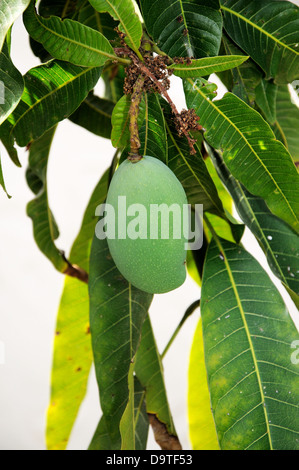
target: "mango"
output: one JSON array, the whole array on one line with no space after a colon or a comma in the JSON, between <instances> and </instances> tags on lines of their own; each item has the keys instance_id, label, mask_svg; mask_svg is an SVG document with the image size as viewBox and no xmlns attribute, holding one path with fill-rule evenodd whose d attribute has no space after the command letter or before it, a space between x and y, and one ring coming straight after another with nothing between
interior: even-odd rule
<instances>
[{"instance_id":1,"label":"mango","mask_svg":"<svg viewBox=\"0 0 299 470\"><path fill-rule=\"evenodd\" d=\"M181 184L172 171L162 161L150 156L145 156L140 161L133 162L128 159L122 162L112 178L108 192L105 206L107 219L106 232L110 253L120 273L134 286L148 293L165 293L177 288L183 284L186 278L186 263L188 232L188 217L184 216L188 204L185 192Z\"/></svg>"}]
</instances>

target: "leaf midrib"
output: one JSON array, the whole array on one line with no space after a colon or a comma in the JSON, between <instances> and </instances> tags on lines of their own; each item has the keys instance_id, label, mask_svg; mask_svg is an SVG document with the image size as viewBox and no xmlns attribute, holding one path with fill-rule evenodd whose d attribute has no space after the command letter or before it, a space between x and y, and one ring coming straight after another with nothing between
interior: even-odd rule
<instances>
[{"instance_id":1,"label":"leaf midrib","mask_svg":"<svg viewBox=\"0 0 299 470\"><path fill-rule=\"evenodd\" d=\"M232 126L241 137L242 139L249 148L252 153L255 157L257 161L261 164L265 171L268 175L279 192L286 204L294 218L294 220L299 221L291 206L290 205L288 200L284 194L276 181L264 163L254 149L248 140L245 136L235 124L215 105L213 101L207 99L204 93L198 88L193 80L189 78L188 81L204 99L207 102Z\"/></svg>"}]
</instances>

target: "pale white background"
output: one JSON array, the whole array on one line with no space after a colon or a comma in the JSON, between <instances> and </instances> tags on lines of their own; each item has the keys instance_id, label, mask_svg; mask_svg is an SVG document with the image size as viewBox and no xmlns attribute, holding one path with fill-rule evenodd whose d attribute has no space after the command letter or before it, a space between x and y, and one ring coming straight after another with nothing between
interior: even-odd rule
<instances>
[{"instance_id":1,"label":"pale white background","mask_svg":"<svg viewBox=\"0 0 299 470\"><path fill-rule=\"evenodd\" d=\"M46 409L48 404L53 334L55 330L56 315L63 284L63 278L39 251L33 240L31 220L26 216L26 206L32 195L25 182L25 173L28 155L23 149L19 149L19 155L22 165L21 169L14 166L1 146L1 155L3 170L8 191L13 197L9 201L0 187L0 261L0 424L0 450L45 450L44 434ZM109 141L97 137L66 120L59 124L50 155L48 175L50 205L55 215L61 234L56 245L68 253L81 224L81 218L91 193L103 172L110 164L114 150ZM186 323L164 360L166 385L177 431L184 448L190 449L187 425L187 381L188 359L192 338L199 316L198 310ZM184 285L171 293L155 296L150 313L159 349L163 349L186 309L192 302L200 297L200 289L189 277ZM83 450L87 448L101 413L95 377L92 370L86 398L82 406L67 449ZM15 65L23 73L40 62L31 52L22 22L18 20L13 29L13 43L12 54ZM268 269L263 254L248 230L247 230L243 242L247 249ZM174 78L170 94L179 109L185 106L180 81ZM290 312L298 324L298 312L291 300L271 273L271 277L281 291ZM150 433L148 449L159 449ZM99 95L103 89L100 81L97 87Z\"/></svg>"}]
</instances>

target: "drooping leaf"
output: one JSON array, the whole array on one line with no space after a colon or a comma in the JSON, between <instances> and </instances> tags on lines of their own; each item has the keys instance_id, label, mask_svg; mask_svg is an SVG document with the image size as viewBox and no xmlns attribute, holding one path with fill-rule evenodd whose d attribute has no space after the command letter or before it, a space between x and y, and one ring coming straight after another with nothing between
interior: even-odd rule
<instances>
[{"instance_id":1,"label":"drooping leaf","mask_svg":"<svg viewBox=\"0 0 299 470\"><path fill-rule=\"evenodd\" d=\"M3 44L6 36L10 28L18 17L20 16L30 3L30 0L16 0L12 1L1 1L0 28L0 51L2 50Z\"/></svg>"},{"instance_id":2,"label":"drooping leaf","mask_svg":"<svg viewBox=\"0 0 299 470\"><path fill-rule=\"evenodd\" d=\"M8 119L12 127L10 135L14 135L19 146L25 146L30 142L40 137L46 131L62 120L70 116L86 97L91 89L96 85L101 73L101 68L87 67L84 68L67 63L54 60L29 70L24 77L25 87L21 101L13 113Z\"/></svg>"},{"instance_id":3,"label":"drooping leaf","mask_svg":"<svg viewBox=\"0 0 299 470\"><path fill-rule=\"evenodd\" d=\"M18 152L15 146L15 144L13 136L11 132L12 128L12 124L6 119L0 127L0 139L4 146L9 156L13 162L16 166L20 167L22 166L19 160L18 156Z\"/></svg>"},{"instance_id":4,"label":"drooping leaf","mask_svg":"<svg viewBox=\"0 0 299 470\"><path fill-rule=\"evenodd\" d=\"M28 183L37 196L27 204L27 215L32 219L34 239L41 252L51 261L53 265L58 271L63 272L67 269L67 264L60 249L56 246L55 241L57 237L57 227L48 204L47 177L47 171L48 161L51 145L56 128L53 127L42 136L31 144L29 156L29 172L27 172ZM32 177L33 175L40 183L37 194L32 183ZM36 186L38 181L34 181Z\"/></svg>"},{"instance_id":5,"label":"drooping leaf","mask_svg":"<svg viewBox=\"0 0 299 470\"><path fill-rule=\"evenodd\" d=\"M129 393L128 400L127 404L119 424L119 428L121 436L121 450L135 450L135 420L134 397L134 361L133 359L129 367L128 380L128 389Z\"/></svg>"},{"instance_id":6,"label":"drooping leaf","mask_svg":"<svg viewBox=\"0 0 299 470\"><path fill-rule=\"evenodd\" d=\"M81 403L85 396L90 369L92 362L92 354L90 338L89 317L89 308L88 285L77 279L67 276L65 281L58 311L55 333L53 359L51 378L51 390L50 403L48 408L46 436L48 450L61 450L65 449ZM97 220L95 213L96 207L105 201L108 187L109 170L107 170L97 184L89 201L83 218L80 230L73 244L69 258L70 262L79 266L87 272L89 268L89 258L91 245Z\"/></svg>"},{"instance_id":7,"label":"drooping leaf","mask_svg":"<svg viewBox=\"0 0 299 470\"><path fill-rule=\"evenodd\" d=\"M112 47L103 34L76 21L68 19L62 21L59 17L53 16L49 18L44 18L36 14L33 3L26 11L23 16L25 26L28 32L33 39L41 43L53 58L69 62L76 65L90 67L100 67L108 60L112 60L117 58Z\"/></svg>"},{"instance_id":8,"label":"drooping leaf","mask_svg":"<svg viewBox=\"0 0 299 470\"><path fill-rule=\"evenodd\" d=\"M129 399L128 376L131 362L135 355L140 339L142 325L152 299L152 295L140 291L132 286L121 276L114 263L108 249L107 241L95 237L93 242L90 260L90 275L89 284L90 306L90 323L93 352L96 374L100 395L101 408L106 419L106 425L110 440L112 449L119 449L121 445L121 439L119 425Z\"/></svg>"},{"instance_id":9,"label":"drooping leaf","mask_svg":"<svg viewBox=\"0 0 299 470\"><path fill-rule=\"evenodd\" d=\"M169 66L168 68L173 71L174 74L182 78L194 78L208 76L214 73L216 73L237 67L243 63L249 58L246 56L231 55L229 56L207 57L201 59L191 60L190 63L176 63Z\"/></svg>"},{"instance_id":10,"label":"drooping leaf","mask_svg":"<svg viewBox=\"0 0 299 470\"><path fill-rule=\"evenodd\" d=\"M141 341L137 352L135 368L136 375L138 378L146 393L146 407L147 413L155 415L159 421L165 425L170 436L176 437L176 433L168 402L163 373L163 368L153 332L149 316L147 316L143 324L142 330Z\"/></svg>"},{"instance_id":11,"label":"drooping leaf","mask_svg":"<svg viewBox=\"0 0 299 470\"><path fill-rule=\"evenodd\" d=\"M109 14L105 13L100 13L93 8L88 2L80 9L78 17L78 21L83 24L97 30L105 36L109 40L114 40L117 36L115 30L116 25L117 27L117 22L113 20L113 19Z\"/></svg>"},{"instance_id":12,"label":"drooping leaf","mask_svg":"<svg viewBox=\"0 0 299 470\"><path fill-rule=\"evenodd\" d=\"M255 91L263 76L263 72L255 62L250 57L247 61L231 70L223 72L218 72L217 74L228 90L236 95L252 107L255 101ZM243 51L234 43L231 40L226 34L223 34L222 41L222 48L220 52L229 55L245 55Z\"/></svg>"},{"instance_id":13,"label":"drooping leaf","mask_svg":"<svg viewBox=\"0 0 299 470\"><path fill-rule=\"evenodd\" d=\"M272 127L276 137L279 140L286 146L295 162L299 161L299 111L298 107L292 102L290 92L287 86L280 86L278 89L276 103L276 121Z\"/></svg>"},{"instance_id":14,"label":"drooping leaf","mask_svg":"<svg viewBox=\"0 0 299 470\"><path fill-rule=\"evenodd\" d=\"M185 79L185 93L188 107L195 109L200 118L200 122L206 130L205 138L211 146L222 151L224 160L232 174L253 194L261 197L265 200L271 211L291 225L295 230L299 231L299 197L298 174L289 153L281 143L277 141L269 126L258 113L241 100L231 93L226 93L222 99L213 101L210 86L202 79L197 79L196 85L192 79Z\"/></svg>"},{"instance_id":15,"label":"drooping leaf","mask_svg":"<svg viewBox=\"0 0 299 470\"><path fill-rule=\"evenodd\" d=\"M195 0L191 2L183 0L155 0L150 2L146 0L140 0L144 20L148 32L156 42L159 48L171 57L189 57L198 58L218 55L221 40L222 30L222 18L220 10L219 0L213 0L209 1L203 0Z\"/></svg>"},{"instance_id":16,"label":"drooping leaf","mask_svg":"<svg viewBox=\"0 0 299 470\"><path fill-rule=\"evenodd\" d=\"M202 321L200 317L194 335L190 355L188 373L188 410L189 434L193 450L219 450L219 446L210 403L210 397L207 380L207 375L204 358L204 352L202 328Z\"/></svg>"},{"instance_id":17,"label":"drooping leaf","mask_svg":"<svg viewBox=\"0 0 299 470\"><path fill-rule=\"evenodd\" d=\"M119 22L119 30L126 35L125 36L124 40L130 48L134 50L137 55L140 56L139 50L142 34L142 26L140 21L137 15L132 1L130 0L90 0L91 5L99 12L108 12L115 20Z\"/></svg>"},{"instance_id":18,"label":"drooping leaf","mask_svg":"<svg viewBox=\"0 0 299 470\"><path fill-rule=\"evenodd\" d=\"M231 175L219 154L213 152L212 157L222 180L230 192L234 200L235 206L241 218L250 229L257 239L267 258L269 265L276 276L288 287L293 290L295 294L299 295L299 244L298 235L283 221L271 213L262 199L252 195Z\"/></svg>"},{"instance_id":19,"label":"drooping leaf","mask_svg":"<svg viewBox=\"0 0 299 470\"><path fill-rule=\"evenodd\" d=\"M8 193L6 189L5 183L3 175L1 160L1 154L0 156L0 185L3 189L6 194L9 198L11 197Z\"/></svg>"},{"instance_id":20,"label":"drooping leaf","mask_svg":"<svg viewBox=\"0 0 299 470\"><path fill-rule=\"evenodd\" d=\"M256 88L255 92L256 100L257 105L260 109L268 122L273 125L276 120L276 103L278 87L275 83L262 79Z\"/></svg>"},{"instance_id":21,"label":"drooping leaf","mask_svg":"<svg viewBox=\"0 0 299 470\"><path fill-rule=\"evenodd\" d=\"M4 122L9 115L15 108L20 100L23 92L24 87L24 83L23 78L21 74L16 68L12 62L9 54L9 50L7 45L5 42L2 49L0 53L0 125Z\"/></svg>"},{"instance_id":22,"label":"drooping leaf","mask_svg":"<svg viewBox=\"0 0 299 470\"><path fill-rule=\"evenodd\" d=\"M91 91L87 97L79 107L69 118L72 122L76 124L81 126L96 135L107 138L110 138L112 129L111 118L114 106L114 103L109 100L97 97Z\"/></svg>"},{"instance_id":23,"label":"drooping leaf","mask_svg":"<svg viewBox=\"0 0 299 470\"><path fill-rule=\"evenodd\" d=\"M166 101L161 101L161 105L164 111L166 122L166 126L168 142L168 157L166 163L175 174L183 186L190 204L203 204L204 210L222 214L223 210L222 204L218 196L216 188L208 172L199 149L196 155L191 155L189 146L187 140L183 137L178 136L175 127L169 105Z\"/></svg>"},{"instance_id":24,"label":"drooping leaf","mask_svg":"<svg viewBox=\"0 0 299 470\"><path fill-rule=\"evenodd\" d=\"M112 128L111 139L112 145L116 148L123 148L127 146L130 140L130 134L129 129L130 117L129 113L131 101L129 95L123 95L120 99L116 104L113 111L112 116ZM138 127L142 127L141 126L144 120L145 114L145 102L143 97L141 101L139 109L138 122Z\"/></svg>"},{"instance_id":25,"label":"drooping leaf","mask_svg":"<svg viewBox=\"0 0 299 470\"><path fill-rule=\"evenodd\" d=\"M282 84L289 83L299 77L299 7L290 2L286 1L258 0L221 0L221 8L224 14L224 28L234 41L263 69L267 76L267 79L273 78L277 84Z\"/></svg>"},{"instance_id":26,"label":"drooping leaf","mask_svg":"<svg viewBox=\"0 0 299 470\"><path fill-rule=\"evenodd\" d=\"M204 348L211 402L219 442L221 450L298 450L299 414L298 406L299 394L298 382L299 378L299 364L291 360L291 344L299 338L298 332L279 293L265 272L254 258L242 248L217 237L211 244L207 254L203 278L201 306L204 340Z\"/></svg>"}]
</instances>

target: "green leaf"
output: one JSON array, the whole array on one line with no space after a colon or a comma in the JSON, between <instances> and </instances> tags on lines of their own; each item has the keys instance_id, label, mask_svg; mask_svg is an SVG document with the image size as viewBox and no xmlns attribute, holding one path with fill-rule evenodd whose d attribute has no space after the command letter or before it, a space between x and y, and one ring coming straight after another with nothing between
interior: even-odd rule
<instances>
[{"instance_id":1,"label":"green leaf","mask_svg":"<svg viewBox=\"0 0 299 470\"><path fill-rule=\"evenodd\" d=\"M70 62L76 65L91 67L100 67L108 60L112 60L117 58L112 47L107 39L99 32L74 20L66 19L62 21L59 17L53 16L49 18L44 18L36 14L33 4L26 10L23 16L25 27L32 38L42 44L51 55L54 58Z\"/></svg>"},{"instance_id":2,"label":"green leaf","mask_svg":"<svg viewBox=\"0 0 299 470\"><path fill-rule=\"evenodd\" d=\"M277 84L289 83L299 77L299 7L288 1L256 0L221 0L221 7L224 14L224 25L225 29L230 36L265 72L268 79L273 78Z\"/></svg>"},{"instance_id":3,"label":"green leaf","mask_svg":"<svg viewBox=\"0 0 299 470\"><path fill-rule=\"evenodd\" d=\"M22 166L19 160L17 150L14 145L14 139L11 133L12 128L12 124L9 123L8 118L0 127L0 138L9 156L13 162L16 166L20 167Z\"/></svg>"},{"instance_id":4,"label":"green leaf","mask_svg":"<svg viewBox=\"0 0 299 470\"><path fill-rule=\"evenodd\" d=\"M117 37L117 33L115 31L115 27L117 26L117 22L113 20L111 16L105 13L100 14L88 3L82 7L79 12L78 19L79 22L96 30L103 34L108 40L113 40Z\"/></svg>"},{"instance_id":5,"label":"green leaf","mask_svg":"<svg viewBox=\"0 0 299 470\"><path fill-rule=\"evenodd\" d=\"M226 88L248 104L253 106L255 99L255 91L263 76L263 72L250 57L247 61L231 70L224 72L218 72L218 75ZM221 52L230 55L246 55L223 33L222 42L222 48Z\"/></svg>"},{"instance_id":6,"label":"green leaf","mask_svg":"<svg viewBox=\"0 0 299 470\"><path fill-rule=\"evenodd\" d=\"M218 55L221 40L222 30L222 17L218 0L195 0L191 2L183 0L155 0L150 2L146 0L140 0L144 20L148 32L153 38L161 50L172 57L189 57L198 58Z\"/></svg>"},{"instance_id":7,"label":"green leaf","mask_svg":"<svg viewBox=\"0 0 299 470\"><path fill-rule=\"evenodd\" d=\"M11 197L8 193L6 189L6 188L3 175L1 160L1 154L0 157L0 186L1 186L8 197L8 198L12 198Z\"/></svg>"},{"instance_id":8,"label":"green leaf","mask_svg":"<svg viewBox=\"0 0 299 470\"><path fill-rule=\"evenodd\" d=\"M298 332L279 293L257 261L241 247L217 238L210 246L207 255L203 278L201 305L204 341L204 348L211 402L219 442L221 450L298 450L299 416L298 404L299 398L298 378L299 374L299 364L292 360L292 344L299 339Z\"/></svg>"},{"instance_id":9,"label":"green leaf","mask_svg":"<svg viewBox=\"0 0 299 470\"><path fill-rule=\"evenodd\" d=\"M299 231L299 199L298 182L299 176L289 154L283 145L276 140L272 131L261 115L231 93L226 93L222 99L212 102L210 86L202 79L197 79L196 83L189 78L185 82L185 92L188 108L194 108L201 119L201 124L206 130L204 136L208 143L215 149L221 149L225 163L231 172L251 193L264 199L272 212L284 220L296 230Z\"/></svg>"},{"instance_id":10,"label":"green leaf","mask_svg":"<svg viewBox=\"0 0 299 470\"><path fill-rule=\"evenodd\" d=\"M168 402L163 373L163 368L153 332L149 316L147 316L143 324L141 338L141 342L137 352L135 370L136 375L142 386L146 392L146 407L147 413L155 415L159 421L165 425L169 434L176 437L176 433Z\"/></svg>"},{"instance_id":11,"label":"green leaf","mask_svg":"<svg viewBox=\"0 0 299 470\"><path fill-rule=\"evenodd\" d=\"M139 49L142 35L142 26L140 20L135 12L134 3L130 0L90 0L91 5L99 12L108 12L115 20L119 22L119 30L125 34L125 41L130 48L134 50L136 54L140 57Z\"/></svg>"},{"instance_id":12,"label":"green leaf","mask_svg":"<svg viewBox=\"0 0 299 470\"><path fill-rule=\"evenodd\" d=\"M256 103L262 112L268 122L273 125L276 120L276 103L278 87L275 83L267 81L263 78L255 90L256 99Z\"/></svg>"},{"instance_id":13,"label":"green leaf","mask_svg":"<svg viewBox=\"0 0 299 470\"><path fill-rule=\"evenodd\" d=\"M295 162L299 161L299 135L298 131L299 127L299 108L292 102L290 92L287 86L279 86L278 89L276 103L276 120L272 128L277 139L283 143L289 151L292 157Z\"/></svg>"},{"instance_id":14,"label":"green leaf","mask_svg":"<svg viewBox=\"0 0 299 470\"><path fill-rule=\"evenodd\" d=\"M203 204L205 210L220 214L223 214L223 208L215 186L206 167L199 148L196 155L191 155L187 139L178 136L175 127L169 105L166 101L160 101L163 109L166 121L166 126L168 141L168 158L166 163L175 174L183 186L190 204Z\"/></svg>"},{"instance_id":15,"label":"green leaf","mask_svg":"<svg viewBox=\"0 0 299 470\"><path fill-rule=\"evenodd\" d=\"M13 113L8 119L12 127L10 135L14 135L19 146L25 146L30 142L38 138L46 131L62 120L70 116L86 97L91 89L93 89L99 79L102 69L93 67L87 68L80 67L64 62L54 60L29 70L24 77L25 83L25 89L19 104Z\"/></svg>"},{"instance_id":16,"label":"green leaf","mask_svg":"<svg viewBox=\"0 0 299 470\"><path fill-rule=\"evenodd\" d=\"M127 146L130 140L130 134L129 129L130 117L129 113L131 101L129 95L123 95L120 99L116 104L113 111L112 116L112 128L111 139L112 145L116 148L123 148ZM139 109L138 122L138 127L140 128L144 120L145 116L145 101L143 96L141 101Z\"/></svg>"},{"instance_id":17,"label":"green leaf","mask_svg":"<svg viewBox=\"0 0 299 470\"><path fill-rule=\"evenodd\" d=\"M65 281L58 311L55 332L53 359L51 378L51 394L47 417L46 441L48 450L61 450L65 449L81 403L85 395L92 361L89 321L89 308L88 285L75 278L67 276ZM71 263L79 266L88 272L91 245L97 220L95 213L96 207L105 200L108 187L109 170L107 170L96 186L88 203L79 232L73 244L69 258ZM70 344L73 345L70 351Z\"/></svg>"},{"instance_id":18,"label":"green leaf","mask_svg":"<svg viewBox=\"0 0 299 470\"><path fill-rule=\"evenodd\" d=\"M82 127L98 136L110 139L112 127L111 118L114 106L114 103L109 100L100 98L94 95L91 91L87 97L79 107L69 118L72 122Z\"/></svg>"},{"instance_id":19,"label":"green leaf","mask_svg":"<svg viewBox=\"0 0 299 470\"><path fill-rule=\"evenodd\" d=\"M5 1L1 2L0 28L0 51L2 50L3 44L6 36L10 28L18 17L20 16L30 3L30 0L14 0L12 1Z\"/></svg>"},{"instance_id":20,"label":"green leaf","mask_svg":"<svg viewBox=\"0 0 299 470\"><path fill-rule=\"evenodd\" d=\"M283 221L272 214L267 207L263 199L253 196L231 175L222 159L220 155L215 152L212 154L213 160L222 180L230 192L234 200L235 206L241 218L250 229L257 239L266 256L270 267L276 276L299 296L299 254L298 235Z\"/></svg>"},{"instance_id":21,"label":"green leaf","mask_svg":"<svg viewBox=\"0 0 299 470\"><path fill-rule=\"evenodd\" d=\"M121 436L121 450L135 450L135 420L134 397L134 360L130 365L128 376L128 387L129 393L128 402L126 406L125 410L120 421L119 429Z\"/></svg>"},{"instance_id":22,"label":"green leaf","mask_svg":"<svg viewBox=\"0 0 299 470\"><path fill-rule=\"evenodd\" d=\"M24 87L24 83L23 78L21 74L16 68L12 62L9 53L8 47L6 43L4 43L3 48L0 54L0 125L2 124L15 108L20 100L23 92Z\"/></svg>"},{"instance_id":23,"label":"green leaf","mask_svg":"<svg viewBox=\"0 0 299 470\"><path fill-rule=\"evenodd\" d=\"M207 380L207 375L204 358L204 350L202 328L202 321L200 317L195 331L190 354L188 373L188 410L189 434L193 450L219 450L216 431L210 404L210 397Z\"/></svg>"},{"instance_id":24,"label":"green leaf","mask_svg":"<svg viewBox=\"0 0 299 470\"><path fill-rule=\"evenodd\" d=\"M112 449L119 449L121 444L119 425L129 399L128 378L131 362L136 353L140 338L142 325L145 318L153 296L143 292L133 287L121 276L114 263L108 249L107 241L95 237L92 246L90 261L89 293L90 297L90 324L94 359L96 374L100 395L101 408L106 419L107 431L109 435Z\"/></svg>"},{"instance_id":25,"label":"green leaf","mask_svg":"<svg viewBox=\"0 0 299 470\"><path fill-rule=\"evenodd\" d=\"M36 198L29 202L27 206L27 215L32 219L34 239L41 252L51 261L53 265L58 271L63 272L67 269L67 264L61 252L57 247L55 243L57 236L57 227L48 204L47 179L47 170L49 154L56 127L53 127L42 136L31 144L29 156L29 173L26 174L31 188L32 186L32 176L33 174L40 183Z\"/></svg>"},{"instance_id":26,"label":"green leaf","mask_svg":"<svg viewBox=\"0 0 299 470\"><path fill-rule=\"evenodd\" d=\"M214 73L223 71L240 66L244 62L249 58L245 56L231 55L229 56L207 57L201 59L193 60L187 63L182 64L178 63L173 64L168 67L177 76L184 78L194 78L208 76Z\"/></svg>"}]
</instances>

